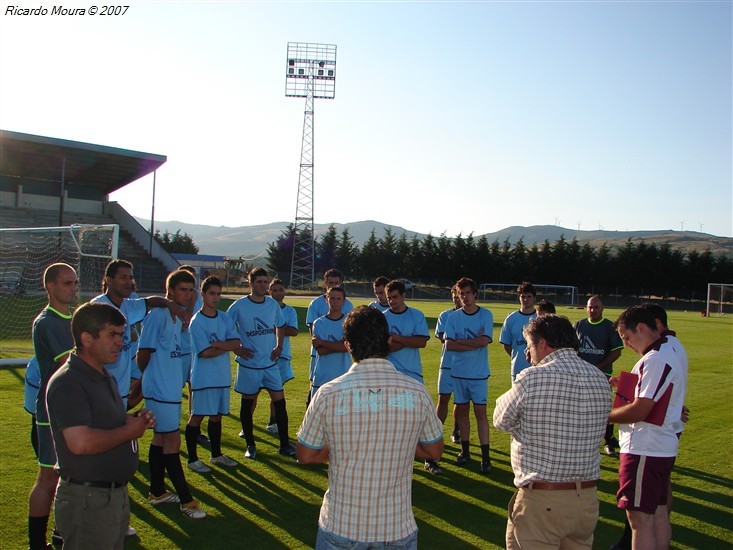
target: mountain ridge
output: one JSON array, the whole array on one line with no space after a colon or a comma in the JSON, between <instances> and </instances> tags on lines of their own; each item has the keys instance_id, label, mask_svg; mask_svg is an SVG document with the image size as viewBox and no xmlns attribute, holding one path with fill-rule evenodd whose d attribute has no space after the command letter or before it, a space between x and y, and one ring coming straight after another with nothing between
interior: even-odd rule
<instances>
[{"instance_id":1,"label":"mountain ridge","mask_svg":"<svg viewBox=\"0 0 733 550\"><path fill-rule=\"evenodd\" d=\"M554 244L562 235L569 242L575 237L581 245L587 242L595 248L605 243L612 247L621 245L629 239L636 244L642 240L646 243L660 245L667 242L672 248L688 252L692 250L704 251L709 248L712 254L733 257L733 238L717 236L694 231L654 230L618 231L596 230L579 230L553 225L537 225L533 226L511 226L485 235L490 243L496 241L503 244L506 239L513 246L521 239L527 247L547 241ZM155 230L174 232L179 230L190 235L202 254L254 258L264 255L268 245L276 240L291 222L275 222L259 225L234 227L194 224L173 220L155 222ZM420 240L428 234L409 230L402 227L387 224L374 220L364 220L359 222L314 224L316 239L327 231L330 225L334 226L339 235L347 226L352 239L360 248L374 230L377 238L382 237L386 228L390 228L397 238L404 232L409 240L415 234ZM150 220L136 218L145 227L150 227ZM483 235L473 234L474 240L479 239ZM468 233L461 236L467 237Z\"/></svg>"}]
</instances>

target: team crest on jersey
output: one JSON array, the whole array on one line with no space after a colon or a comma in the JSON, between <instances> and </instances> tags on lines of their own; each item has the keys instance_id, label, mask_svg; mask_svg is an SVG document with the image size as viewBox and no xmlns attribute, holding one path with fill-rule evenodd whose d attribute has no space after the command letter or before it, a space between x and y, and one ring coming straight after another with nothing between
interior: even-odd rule
<instances>
[{"instance_id":1,"label":"team crest on jersey","mask_svg":"<svg viewBox=\"0 0 733 550\"><path fill-rule=\"evenodd\" d=\"M255 329L251 331L247 331L246 334L247 337L261 336L275 333L275 328L271 325L265 321L258 317L254 317L254 323Z\"/></svg>"}]
</instances>

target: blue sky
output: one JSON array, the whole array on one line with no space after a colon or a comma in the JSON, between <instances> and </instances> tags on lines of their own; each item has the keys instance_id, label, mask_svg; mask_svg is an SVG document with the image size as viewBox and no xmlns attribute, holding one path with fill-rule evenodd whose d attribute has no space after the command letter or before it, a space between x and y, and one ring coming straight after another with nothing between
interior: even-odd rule
<instances>
[{"instance_id":1,"label":"blue sky","mask_svg":"<svg viewBox=\"0 0 733 550\"><path fill-rule=\"evenodd\" d=\"M421 232L479 234L514 225L556 224L580 229L686 229L733 237L732 121L733 13L731 2L360 2L132 2L125 16L10 16L0 12L0 128L168 155L157 177L156 219L238 227L294 219L305 100L284 97L286 45L290 41L329 43L338 46L336 99L315 101L315 222L320 223L373 219ZM153 177L148 177L111 196L136 216L149 217ZM63 3L65 7L88 7L90 3Z\"/></svg>"}]
</instances>

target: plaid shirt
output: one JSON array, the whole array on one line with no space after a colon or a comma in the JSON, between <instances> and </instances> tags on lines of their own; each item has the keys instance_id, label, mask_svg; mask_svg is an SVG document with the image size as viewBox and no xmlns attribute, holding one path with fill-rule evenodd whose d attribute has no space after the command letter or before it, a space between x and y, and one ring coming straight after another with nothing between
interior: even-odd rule
<instances>
[{"instance_id":1,"label":"plaid shirt","mask_svg":"<svg viewBox=\"0 0 733 550\"><path fill-rule=\"evenodd\" d=\"M318 449L328 445L330 454L329 484L320 513L319 526L330 533L361 542L389 542L404 538L417 530L411 504L412 474L417 443L433 443L442 439L443 427L435 412L432 400L424 385L399 372L386 359L366 359L353 365L346 374L320 387L306 413L298 434L299 442L308 447Z\"/></svg>"},{"instance_id":2,"label":"plaid shirt","mask_svg":"<svg viewBox=\"0 0 733 550\"><path fill-rule=\"evenodd\" d=\"M606 376L594 366L579 358L574 350L562 347L547 355L537 366L528 368L521 372L510 390L497 399L493 420L495 427L512 435L511 462L515 473L514 484L519 488L535 481L558 482L596 480L600 478L600 454L598 448L604 434L611 405L611 392Z\"/></svg>"}]
</instances>

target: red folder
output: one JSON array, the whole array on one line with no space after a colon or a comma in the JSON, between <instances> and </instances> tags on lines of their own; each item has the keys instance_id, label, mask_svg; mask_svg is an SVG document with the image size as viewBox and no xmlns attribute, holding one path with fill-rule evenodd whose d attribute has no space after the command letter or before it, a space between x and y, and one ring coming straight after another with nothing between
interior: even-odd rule
<instances>
[{"instance_id":1,"label":"red folder","mask_svg":"<svg viewBox=\"0 0 733 550\"><path fill-rule=\"evenodd\" d=\"M635 398L635 389L638 382L638 375L629 372L623 371L620 373L616 396L613 404L613 408L617 408L632 403ZM665 392L656 402L654 406L644 421L653 424L661 426L664 422L674 384L670 384Z\"/></svg>"}]
</instances>

